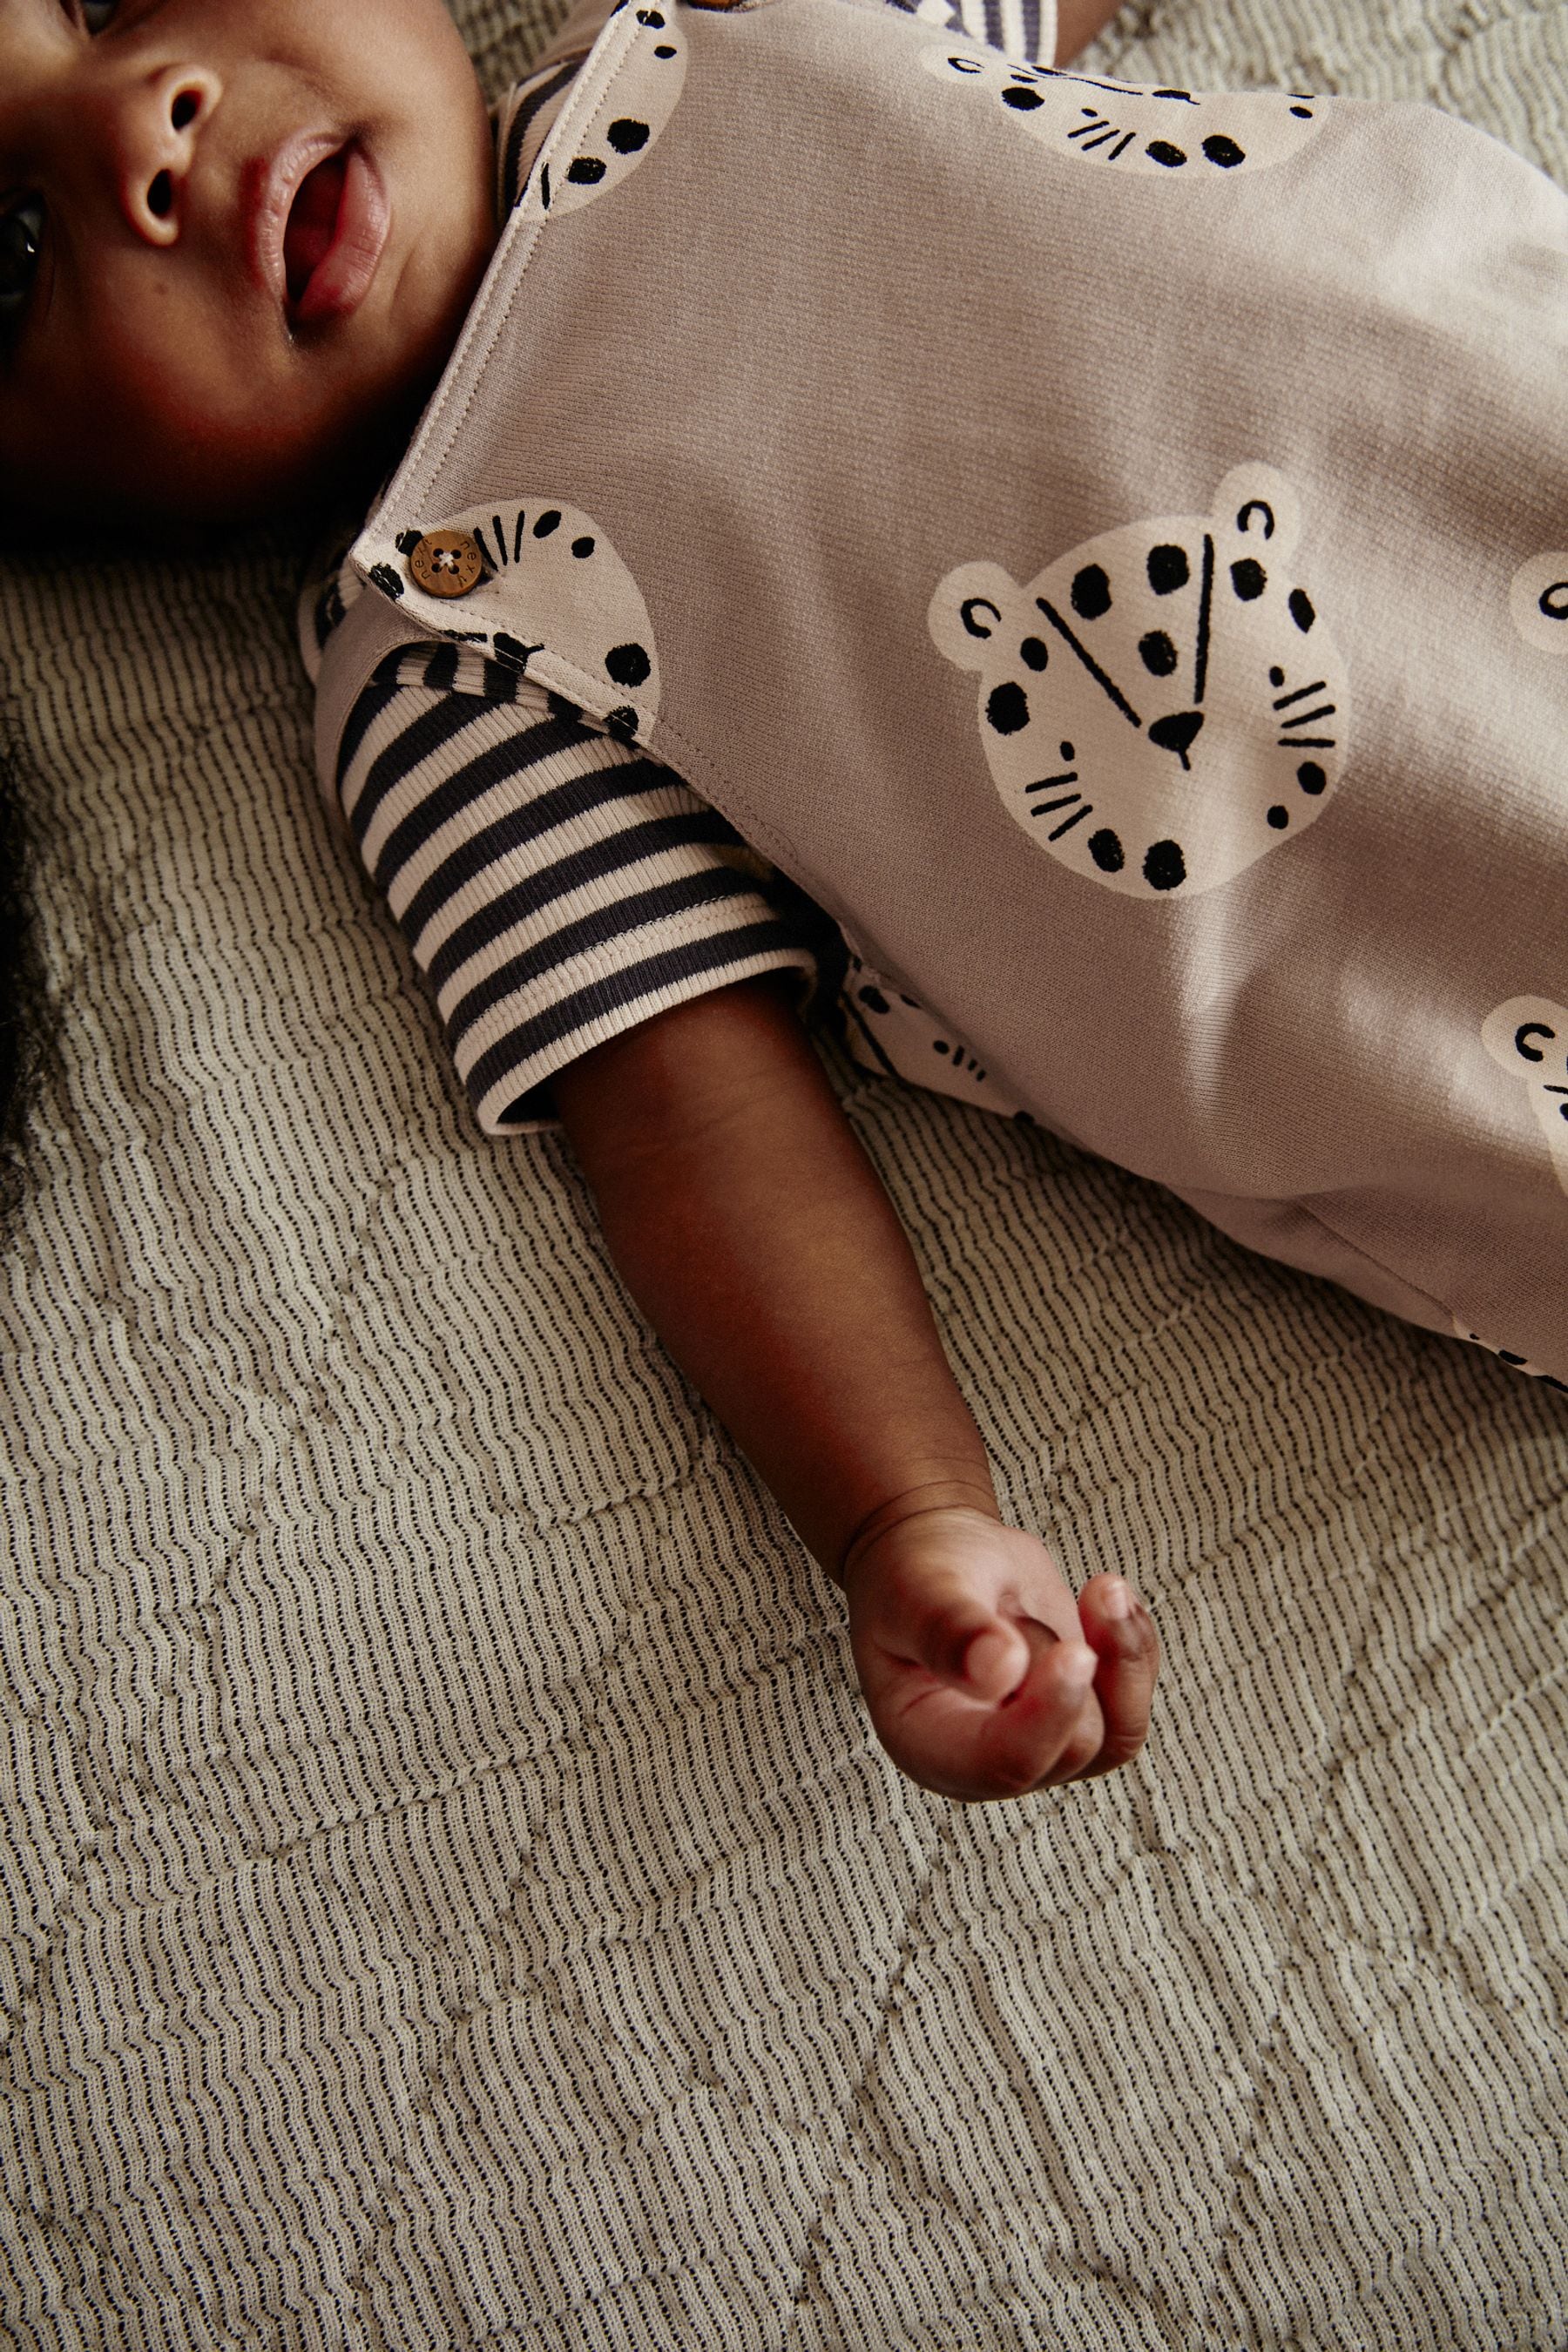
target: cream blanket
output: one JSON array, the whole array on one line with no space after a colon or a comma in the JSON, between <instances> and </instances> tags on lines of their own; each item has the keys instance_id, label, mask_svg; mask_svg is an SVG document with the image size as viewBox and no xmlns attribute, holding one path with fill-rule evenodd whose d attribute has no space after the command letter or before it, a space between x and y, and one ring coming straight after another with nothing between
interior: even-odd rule
<instances>
[{"instance_id":1,"label":"cream blanket","mask_svg":"<svg viewBox=\"0 0 1568 2352\"><path fill-rule=\"evenodd\" d=\"M1149 1188L977 1112L839 1073L852 1116L903 1210L1011 1515L1050 1530L1072 1575L1122 1566L1157 1608L1169 1664L1148 1756L1123 1776L1004 1809L962 1810L902 1782L870 1739L854 1692L838 1600L640 1324L606 1263L570 1154L553 1139L489 1144L473 1131L401 949L319 813L289 612L300 547L272 538L198 565L36 555L4 578L5 729L39 782L47 946L62 1021L25 1214L0 1270L5 1482L0 2339L18 2346L752 2352L1541 2347L1568 2340L1563 2207L1565 1402L1474 1351L1422 1335L1235 1250ZM1097 60L1129 79L1263 82L1435 97L1568 174L1568 6L1518 0L1161 0L1119 23ZM542 31L494 0L464 11L492 82L514 71Z\"/></svg>"}]
</instances>

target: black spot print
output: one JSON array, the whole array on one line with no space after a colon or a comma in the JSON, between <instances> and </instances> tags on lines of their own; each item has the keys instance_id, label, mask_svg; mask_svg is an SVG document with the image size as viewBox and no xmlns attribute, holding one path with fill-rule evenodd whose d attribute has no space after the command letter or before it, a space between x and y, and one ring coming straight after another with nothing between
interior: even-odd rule
<instances>
[{"instance_id":1,"label":"black spot print","mask_svg":"<svg viewBox=\"0 0 1568 2352\"><path fill-rule=\"evenodd\" d=\"M1190 564L1186 551L1178 544L1162 544L1152 549L1147 559L1147 572L1150 587L1155 594L1163 596L1174 593L1188 583L1190 576Z\"/></svg>"},{"instance_id":2,"label":"black spot print","mask_svg":"<svg viewBox=\"0 0 1568 2352\"><path fill-rule=\"evenodd\" d=\"M1538 608L1544 616L1555 622L1568 621L1568 581L1551 583L1538 598Z\"/></svg>"},{"instance_id":3,"label":"black spot print","mask_svg":"<svg viewBox=\"0 0 1568 2352\"><path fill-rule=\"evenodd\" d=\"M1006 682L995 688L988 698L985 710L988 722L996 732L1005 735L1019 731L1027 726L1029 719L1027 698L1022 688L1014 682Z\"/></svg>"},{"instance_id":4,"label":"black spot print","mask_svg":"<svg viewBox=\"0 0 1568 2352\"><path fill-rule=\"evenodd\" d=\"M606 134L608 142L617 154L625 155L638 152L647 143L650 135L648 124L631 119L619 119L609 125Z\"/></svg>"},{"instance_id":5,"label":"black spot print","mask_svg":"<svg viewBox=\"0 0 1568 2352\"><path fill-rule=\"evenodd\" d=\"M1282 668L1276 666L1270 668L1268 675L1270 685L1278 688L1285 684L1286 674Z\"/></svg>"},{"instance_id":6,"label":"black spot print","mask_svg":"<svg viewBox=\"0 0 1568 2352\"><path fill-rule=\"evenodd\" d=\"M656 46L653 55L661 60L670 58L677 55L676 47L670 44L662 44Z\"/></svg>"},{"instance_id":7,"label":"black spot print","mask_svg":"<svg viewBox=\"0 0 1568 2352\"><path fill-rule=\"evenodd\" d=\"M1310 795L1319 795L1325 790L1327 780L1325 770L1316 762L1309 761L1299 765L1297 772L1297 780L1302 790Z\"/></svg>"},{"instance_id":8,"label":"black spot print","mask_svg":"<svg viewBox=\"0 0 1568 2352\"><path fill-rule=\"evenodd\" d=\"M1033 635L1025 639L1020 646L1020 656L1028 667L1036 671L1043 671L1048 665L1048 649L1043 641Z\"/></svg>"},{"instance_id":9,"label":"black spot print","mask_svg":"<svg viewBox=\"0 0 1568 2352\"><path fill-rule=\"evenodd\" d=\"M1290 593L1288 600L1289 610L1298 627L1305 634L1310 630L1316 618L1315 610L1306 592L1297 587Z\"/></svg>"},{"instance_id":10,"label":"black spot print","mask_svg":"<svg viewBox=\"0 0 1568 2352\"><path fill-rule=\"evenodd\" d=\"M1178 887L1187 878L1184 854L1178 842L1166 839L1152 845L1143 861L1143 877L1152 889L1163 891Z\"/></svg>"},{"instance_id":11,"label":"black spot print","mask_svg":"<svg viewBox=\"0 0 1568 2352\"><path fill-rule=\"evenodd\" d=\"M890 1009L888 1001L881 992L868 984L858 991L858 1000L875 1013L887 1014Z\"/></svg>"},{"instance_id":12,"label":"black spot print","mask_svg":"<svg viewBox=\"0 0 1568 2352\"><path fill-rule=\"evenodd\" d=\"M641 8L637 11L637 21L646 26L655 29L663 29L667 20L657 8Z\"/></svg>"},{"instance_id":13,"label":"black spot print","mask_svg":"<svg viewBox=\"0 0 1568 2352\"><path fill-rule=\"evenodd\" d=\"M1059 754L1065 761L1071 762L1076 757L1075 746L1070 741L1063 740L1059 745Z\"/></svg>"},{"instance_id":14,"label":"black spot print","mask_svg":"<svg viewBox=\"0 0 1568 2352\"><path fill-rule=\"evenodd\" d=\"M1151 631L1139 641L1139 654L1146 668L1155 677L1168 677L1173 673L1178 664L1177 649L1170 636L1163 631Z\"/></svg>"},{"instance_id":15,"label":"black spot print","mask_svg":"<svg viewBox=\"0 0 1568 2352\"><path fill-rule=\"evenodd\" d=\"M533 526L533 537L542 539L549 536L559 527L563 517L558 509L546 509L536 520Z\"/></svg>"},{"instance_id":16,"label":"black spot print","mask_svg":"<svg viewBox=\"0 0 1568 2352\"><path fill-rule=\"evenodd\" d=\"M1272 829L1283 830L1288 827L1289 820L1289 812L1283 804L1276 804L1268 809L1266 819Z\"/></svg>"},{"instance_id":17,"label":"black spot print","mask_svg":"<svg viewBox=\"0 0 1568 2352\"><path fill-rule=\"evenodd\" d=\"M371 569L369 576L373 583L394 600L400 600L404 594L404 583L395 571L389 564L378 563Z\"/></svg>"},{"instance_id":18,"label":"black spot print","mask_svg":"<svg viewBox=\"0 0 1568 2352\"><path fill-rule=\"evenodd\" d=\"M398 533L395 542L399 551L406 556L411 554L420 543L423 535L417 529L408 529Z\"/></svg>"},{"instance_id":19,"label":"black spot print","mask_svg":"<svg viewBox=\"0 0 1568 2352\"><path fill-rule=\"evenodd\" d=\"M580 156L572 163L567 173L567 181L580 184L595 185L605 178L607 167L602 160L591 157Z\"/></svg>"},{"instance_id":20,"label":"black spot print","mask_svg":"<svg viewBox=\"0 0 1568 2352\"><path fill-rule=\"evenodd\" d=\"M1109 578L1103 568L1098 564L1090 564L1080 569L1071 583L1070 599L1073 608L1082 618L1098 619L1111 608L1112 598Z\"/></svg>"},{"instance_id":21,"label":"black spot print","mask_svg":"<svg viewBox=\"0 0 1568 2352\"><path fill-rule=\"evenodd\" d=\"M984 67L981 61L963 57L950 56L946 61L953 70L966 74L976 74L984 71Z\"/></svg>"},{"instance_id":22,"label":"black spot print","mask_svg":"<svg viewBox=\"0 0 1568 2352\"><path fill-rule=\"evenodd\" d=\"M1025 87L1011 87L1003 92L1003 102L1009 107L1023 111L1034 110L1043 104L1043 100L1039 91Z\"/></svg>"},{"instance_id":23,"label":"black spot print","mask_svg":"<svg viewBox=\"0 0 1568 2352\"><path fill-rule=\"evenodd\" d=\"M491 640L492 650L496 659L518 670L524 670L532 653L543 650L542 645L525 645L505 633L497 631Z\"/></svg>"},{"instance_id":24,"label":"black spot print","mask_svg":"<svg viewBox=\"0 0 1568 2352\"><path fill-rule=\"evenodd\" d=\"M932 1042L934 1050L940 1055L946 1055L950 1054L952 1049L946 1042L933 1038Z\"/></svg>"},{"instance_id":25,"label":"black spot print","mask_svg":"<svg viewBox=\"0 0 1568 2352\"><path fill-rule=\"evenodd\" d=\"M1247 558L1237 562L1231 565L1231 577L1235 593L1239 601L1254 601L1263 594L1267 586L1267 574L1263 567L1256 559Z\"/></svg>"},{"instance_id":26,"label":"black spot print","mask_svg":"<svg viewBox=\"0 0 1568 2352\"><path fill-rule=\"evenodd\" d=\"M606 730L613 739L628 743L636 740L637 725L637 713L630 707L622 707L609 712L605 722Z\"/></svg>"},{"instance_id":27,"label":"black spot print","mask_svg":"<svg viewBox=\"0 0 1568 2352\"><path fill-rule=\"evenodd\" d=\"M615 682L627 688L635 688L644 683L650 674L651 665L648 656L641 646L633 642L612 648L605 656L605 667L607 676Z\"/></svg>"},{"instance_id":28,"label":"black spot print","mask_svg":"<svg viewBox=\"0 0 1568 2352\"><path fill-rule=\"evenodd\" d=\"M1310 120L1313 119L1311 109L1304 106L1292 106L1289 110L1294 119Z\"/></svg>"},{"instance_id":29,"label":"black spot print","mask_svg":"<svg viewBox=\"0 0 1568 2352\"><path fill-rule=\"evenodd\" d=\"M1173 87L1163 87L1153 90L1152 95L1158 99L1177 100L1190 104L1194 102L1190 92L1184 89Z\"/></svg>"},{"instance_id":30,"label":"black spot print","mask_svg":"<svg viewBox=\"0 0 1568 2352\"><path fill-rule=\"evenodd\" d=\"M1203 154L1213 163L1222 169L1231 169L1246 161L1245 151L1232 139L1223 134L1214 134L1202 141Z\"/></svg>"},{"instance_id":31,"label":"black spot print","mask_svg":"<svg viewBox=\"0 0 1568 2352\"><path fill-rule=\"evenodd\" d=\"M1121 842L1115 832L1108 828L1102 828L1090 836L1089 843L1089 852L1096 864L1102 871L1114 874L1121 870L1126 860Z\"/></svg>"},{"instance_id":32,"label":"black spot print","mask_svg":"<svg viewBox=\"0 0 1568 2352\"><path fill-rule=\"evenodd\" d=\"M1145 151L1151 159L1166 167L1173 169L1183 166L1188 159L1185 152L1172 143L1164 141L1154 141L1148 143Z\"/></svg>"},{"instance_id":33,"label":"black spot print","mask_svg":"<svg viewBox=\"0 0 1568 2352\"><path fill-rule=\"evenodd\" d=\"M595 540L590 535L585 535L572 541L571 551L574 557L582 560L591 556L595 551Z\"/></svg>"}]
</instances>

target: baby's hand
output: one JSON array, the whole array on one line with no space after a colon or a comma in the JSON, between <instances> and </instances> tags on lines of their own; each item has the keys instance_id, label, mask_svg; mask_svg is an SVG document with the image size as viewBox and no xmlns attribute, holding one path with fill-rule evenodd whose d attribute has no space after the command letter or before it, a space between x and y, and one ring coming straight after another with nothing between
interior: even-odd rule
<instances>
[{"instance_id":1,"label":"baby's hand","mask_svg":"<svg viewBox=\"0 0 1568 2352\"><path fill-rule=\"evenodd\" d=\"M863 1691L877 1731L891 1757L910 1777L941 1794L969 1801L1007 1797L1114 1769L1135 1755L1146 1737L1160 1648L1152 1621L1120 1577L1091 1578L1077 1603L1060 1570L1038 1538L1004 1527L977 1509L952 1507L925 1512L889 1527L849 1560L845 1576L853 1647Z\"/></svg>"}]
</instances>

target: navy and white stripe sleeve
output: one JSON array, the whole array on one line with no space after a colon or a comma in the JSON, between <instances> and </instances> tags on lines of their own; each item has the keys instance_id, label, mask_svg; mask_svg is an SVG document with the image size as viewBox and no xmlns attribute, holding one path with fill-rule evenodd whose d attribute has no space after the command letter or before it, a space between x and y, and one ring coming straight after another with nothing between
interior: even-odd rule
<instances>
[{"instance_id":1,"label":"navy and white stripe sleeve","mask_svg":"<svg viewBox=\"0 0 1568 2352\"><path fill-rule=\"evenodd\" d=\"M1018 62L1052 67L1058 43L1057 0L887 0L887 4L919 20L950 32L960 32Z\"/></svg>"},{"instance_id":2,"label":"navy and white stripe sleeve","mask_svg":"<svg viewBox=\"0 0 1568 2352\"><path fill-rule=\"evenodd\" d=\"M363 859L431 986L457 1068L482 1129L496 1135L521 1130L549 1118L548 1079L590 1047L679 1003L769 971L799 972L802 1000L839 947L835 929L669 770L589 726L571 706L471 650L427 645L403 648L381 664L355 704L340 747L336 782L343 812Z\"/></svg>"}]
</instances>

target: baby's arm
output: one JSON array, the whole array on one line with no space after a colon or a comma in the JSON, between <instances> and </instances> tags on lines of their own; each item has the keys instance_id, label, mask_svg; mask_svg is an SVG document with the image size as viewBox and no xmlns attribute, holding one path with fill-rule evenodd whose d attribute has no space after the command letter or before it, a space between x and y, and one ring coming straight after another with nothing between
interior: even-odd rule
<instances>
[{"instance_id":1,"label":"baby's arm","mask_svg":"<svg viewBox=\"0 0 1568 2352\"><path fill-rule=\"evenodd\" d=\"M589 1052L555 1078L556 1102L596 1198L607 1243L640 1307L773 1491L813 1554L846 1589L858 1669L877 1730L897 1763L925 1785L963 1799L1003 1796L1111 1769L1136 1753L1145 1737L1159 1648L1152 1623L1119 1577L1091 1579L1079 1605L1038 1538L1000 1526L983 1444L952 1378L904 1233L777 981L729 985L656 1017Z\"/></svg>"}]
</instances>

